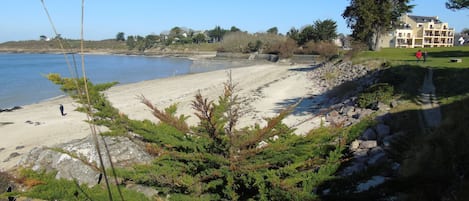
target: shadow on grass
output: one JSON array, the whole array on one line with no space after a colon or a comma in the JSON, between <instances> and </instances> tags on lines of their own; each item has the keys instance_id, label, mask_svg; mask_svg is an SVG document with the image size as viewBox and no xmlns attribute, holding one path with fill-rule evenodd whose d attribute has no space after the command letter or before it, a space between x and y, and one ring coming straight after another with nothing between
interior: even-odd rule
<instances>
[{"instance_id":1,"label":"shadow on grass","mask_svg":"<svg viewBox=\"0 0 469 201\"><path fill-rule=\"evenodd\" d=\"M428 55L430 57L438 57L436 58L445 57L449 57L447 58L454 57L467 57L469 56L467 51L441 51L439 52L429 52Z\"/></svg>"},{"instance_id":2,"label":"shadow on grass","mask_svg":"<svg viewBox=\"0 0 469 201\"><path fill-rule=\"evenodd\" d=\"M469 91L469 68L436 68L432 71L434 72L434 76L433 80L436 87L436 95L440 97L440 99L449 99L457 96L466 95Z\"/></svg>"},{"instance_id":3,"label":"shadow on grass","mask_svg":"<svg viewBox=\"0 0 469 201\"><path fill-rule=\"evenodd\" d=\"M337 177L320 184L317 190L320 200L376 200L392 196L406 200L440 200L452 196L460 200L469 200L469 192L465 191L469 185L469 160L469 150L467 146L469 142L469 123L469 98L465 98L469 92L469 69L463 68L433 68L433 81L436 87L437 96L441 99L451 99L447 104L442 104L440 108L443 114L443 122L440 127L433 129L422 129L422 110L408 109L392 114L390 120L386 124L390 126L393 133L399 132L404 134L392 140L390 149L386 150L390 159L401 165L398 172L392 170L393 163L389 162L377 167L369 168L364 172L348 177ZM378 82L388 83L394 87L395 94L401 99L415 101L421 93L421 88L427 68L416 65L399 65L391 68L381 69ZM361 78L345 83L332 89L321 95L304 99L294 111L292 115L299 115L308 113L319 114L320 109L326 109L335 102L330 102L331 94L336 93L336 97L353 90L354 83L358 82ZM366 181L376 175L382 175L393 179L377 187L361 193L355 192L357 185ZM296 103L301 97L281 101L277 106L282 107ZM339 171L348 165L345 161ZM330 191L327 195L322 194L323 190ZM311 69L307 68L298 71L308 71ZM459 96L463 97L459 99L452 99ZM338 98L335 103L342 101ZM351 155L344 152L346 157Z\"/></svg>"},{"instance_id":4,"label":"shadow on grass","mask_svg":"<svg viewBox=\"0 0 469 201\"><path fill-rule=\"evenodd\" d=\"M385 163L381 166L369 168L363 172L347 177L338 177L323 183L318 188L318 192L323 192L327 189L329 193L320 195L320 200L326 201L351 200L382 200L386 197L395 197L391 200L408 200L412 201L423 200L469 200L469 194L466 189L469 185L469 150L467 146L469 142L469 137L467 120L469 119L469 97L440 107L447 114L441 126L431 130L421 129L411 124L418 124L420 112L419 110L408 110L392 114L391 131L401 131L406 134L394 137L390 148L386 150L390 159L400 164L399 171L393 171L391 162ZM363 192L356 192L357 186L377 175L394 178L379 186Z\"/></svg>"},{"instance_id":5,"label":"shadow on grass","mask_svg":"<svg viewBox=\"0 0 469 201\"><path fill-rule=\"evenodd\" d=\"M469 56L467 51L457 50L451 50L447 51L440 51L436 52L428 51L427 53L427 57L443 58L446 57L465 57ZM406 54L409 56L415 57L415 53L409 53L411 54ZM401 60L404 61L417 61L415 60ZM422 51L423 52L424 52L423 48Z\"/></svg>"}]
</instances>

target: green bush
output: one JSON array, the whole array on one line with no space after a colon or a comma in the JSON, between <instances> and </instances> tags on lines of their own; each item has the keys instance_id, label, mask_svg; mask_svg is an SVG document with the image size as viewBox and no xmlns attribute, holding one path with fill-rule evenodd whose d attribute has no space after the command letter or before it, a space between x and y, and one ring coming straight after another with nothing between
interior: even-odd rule
<instances>
[{"instance_id":1,"label":"green bush","mask_svg":"<svg viewBox=\"0 0 469 201\"><path fill-rule=\"evenodd\" d=\"M380 83L373 85L360 94L358 98L358 105L363 108L368 107L373 104L377 102L381 102L388 103L390 102L393 96L394 92L394 87L386 83Z\"/></svg>"}]
</instances>

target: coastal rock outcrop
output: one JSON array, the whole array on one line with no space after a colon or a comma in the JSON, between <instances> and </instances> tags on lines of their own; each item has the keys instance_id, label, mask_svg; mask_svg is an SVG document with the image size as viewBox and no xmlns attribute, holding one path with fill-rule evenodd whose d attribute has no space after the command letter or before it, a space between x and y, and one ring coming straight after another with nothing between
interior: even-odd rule
<instances>
[{"instance_id":1,"label":"coastal rock outcrop","mask_svg":"<svg viewBox=\"0 0 469 201\"><path fill-rule=\"evenodd\" d=\"M54 147L37 147L31 150L29 153L22 157L18 164L20 166L31 168L36 171L40 171L44 170L48 172L56 171L56 179L62 178L71 180L75 179L81 184L86 184L92 186L98 183L101 174L99 156L91 136L82 139L76 140L66 143L60 144ZM99 142L105 168L110 168L110 164L103 141L105 141L111 157L114 167L124 167L132 164L147 163L151 161L152 157L137 144L126 137L111 137L107 136L100 139Z\"/></svg>"}]
</instances>

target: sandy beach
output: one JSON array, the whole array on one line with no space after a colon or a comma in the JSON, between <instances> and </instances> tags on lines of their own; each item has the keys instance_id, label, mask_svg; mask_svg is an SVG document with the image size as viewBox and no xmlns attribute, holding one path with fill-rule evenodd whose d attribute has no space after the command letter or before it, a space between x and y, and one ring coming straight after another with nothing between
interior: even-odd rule
<instances>
[{"instance_id":1,"label":"sandy beach","mask_svg":"<svg viewBox=\"0 0 469 201\"><path fill-rule=\"evenodd\" d=\"M320 96L313 99L309 97L320 95L319 90L312 85L306 70L298 70L308 66L294 66L283 64L273 64L263 64L246 67L233 68L231 72L233 81L237 84L237 94L241 98L243 115L239 123L239 127L254 125L254 123L265 124L264 118L273 116L287 106L295 103L304 98L303 103L291 115L284 119L284 123L297 129L296 134L303 134L320 124L320 117L314 117L311 111L311 106L320 100ZM7 170L15 167L18 160L31 149L38 146L51 146L55 144L85 137L90 134L89 125L84 122L86 118L85 114L73 110L79 105L68 97L61 98L24 106L18 110L0 113L0 170ZM147 119L158 121L140 101L139 96L144 96L161 109L174 103L178 103L178 114L190 115L188 121L192 126L197 123L197 119L193 113L191 102L198 91L205 97L215 101L222 92L224 82L228 81L228 70L220 70L211 72L186 75L116 86L104 92L114 106L131 118L140 120ZM66 116L61 116L59 109L59 103L64 105Z\"/></svg>"}]
</instances>

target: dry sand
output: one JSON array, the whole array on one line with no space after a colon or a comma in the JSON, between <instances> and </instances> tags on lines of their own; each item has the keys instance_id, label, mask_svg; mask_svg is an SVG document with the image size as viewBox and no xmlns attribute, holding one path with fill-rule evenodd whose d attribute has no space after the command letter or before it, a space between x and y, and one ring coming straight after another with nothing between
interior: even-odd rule
<instances>
[{"instance_id":1,"label":"dry sand","mask_svg":"<svg viewBox=\"0 0 469 201\"><path fill-rule=\"evenodd\" d=\"M21 157L34 147L41 146L49 146L85 137L90 134L89 125L84 122L86 118L85 114L75 111L77 104L68 97L65 97L25 106L21 109L10 112L0 112L0 170L7 170L13 168ZM307 76L307 71L299 70L307 66L294 66L278 64L263 64L247 67L235 68L231 70L233 80L237 85L237 93L243 101L242 110L244 114L239 123L239 127L249 126L255 123L265 125L264 118L273 116L288 105L295 103L303 98L307 98L317 95L319 90L314 88ZM192 116L188 120L189 124L194 125L197 121L191 106L191 102L198 90L203 96L215 101L218 96L222 94L223 84L228 78L228 70L220 70L211 72L179 76L116 86L106 91L106 95L116 108L133 119L148 119L156 121L147 108L140 101L138 97L143 95L161 109L173 103L178 103L178 113ZM297 128L296 133L303 134L319 124L320 118L313 115L310 107L321 99L318 97L314 99L304 99L303 103L289 116L283 120L286 124ZM67 115L61 117L58 104L63 104ZM15 157L9 156L19 155Z\"/></svg>"}]
</instances>

